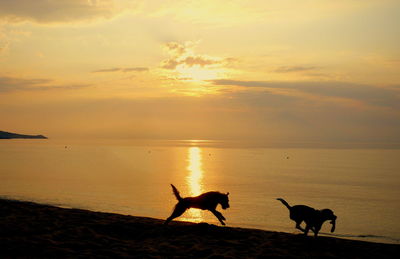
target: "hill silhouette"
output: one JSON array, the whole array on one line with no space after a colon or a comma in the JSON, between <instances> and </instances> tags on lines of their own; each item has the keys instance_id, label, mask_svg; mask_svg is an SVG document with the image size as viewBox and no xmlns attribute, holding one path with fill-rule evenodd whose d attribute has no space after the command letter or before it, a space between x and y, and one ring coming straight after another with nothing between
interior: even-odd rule
<instances>
[{"instance_id":1,"label":"hill silhouette","mask_svg":"<svg viewBox=\"0 0 400 259\"><path fill-rule=\"evenodd\" d=\"M0 131L0 139L49 139L45 136L41 135L27 135L14 133L2 131Z\"/></svg>"}]
</instances>

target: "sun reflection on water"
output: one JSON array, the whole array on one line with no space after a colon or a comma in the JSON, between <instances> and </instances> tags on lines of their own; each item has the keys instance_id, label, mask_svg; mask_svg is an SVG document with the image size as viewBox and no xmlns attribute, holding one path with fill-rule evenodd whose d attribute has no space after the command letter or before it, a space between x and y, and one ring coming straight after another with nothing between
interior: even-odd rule
<instances>
[{"instance_id":1,"label":"sun reflection on water","mask_svg":"<svg viewBox=\"0 0 400 259\"><path fill-rule=\"evenodd\" d=\"M202 184L203 177L202 162L202 150L198 147L189 147L188 150L188 164L187 169L189 173L187 177L187 183L189 187L190 196L196 196L200 195L203 191ZM195 209L191 209L187 212L190 216L190 220L195 222L199 222L203 221L202 213L201 210Z\"/></svg>"}]
</instances>

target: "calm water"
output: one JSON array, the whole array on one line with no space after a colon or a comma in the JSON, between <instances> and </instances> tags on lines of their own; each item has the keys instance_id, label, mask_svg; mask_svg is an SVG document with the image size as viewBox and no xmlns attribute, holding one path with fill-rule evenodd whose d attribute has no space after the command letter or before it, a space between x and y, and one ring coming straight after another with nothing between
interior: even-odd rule
<instances>
[{"instance_id":1,"label":"calm water","mask_svg":"<svg viewBox=\"0 0 400 259\"><path fill-rule=\"evenodd\" d=\"M288 210L274 198L284 197L291 205L306 204L316 208L331 208L338 217L336 235L356 239L400 244L400 150L354 149L304 149L242 148L222 147L221 143L195 142L176 142L152 143L142 142L137 145L122 143L93 143L81 144L69 141L29 140L1 140L0 145L0 197L35 201L63 206L149 217L162 218L169 216L176 201L168 184L173 183L185 197L213 190L230 193L231 208L222 212L227 219L227 225L297 233L288 217ZM211 213L193 209L188 211L179 219L196 222L206 221L210 223L219 224ZM326 224L321 231L329 232L330 224Z\"/></svg>"}]
</instances>

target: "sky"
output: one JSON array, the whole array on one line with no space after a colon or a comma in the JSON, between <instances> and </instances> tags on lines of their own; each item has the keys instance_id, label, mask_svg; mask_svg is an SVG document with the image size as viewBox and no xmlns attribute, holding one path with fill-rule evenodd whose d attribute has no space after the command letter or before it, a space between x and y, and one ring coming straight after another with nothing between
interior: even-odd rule
<instances>
[{"instance_id":1,"label":"sky","mask_svg":"<svg viewBox=\"0 0 400 259\"><path fill-rule=\"evenodd\" d=\"M400 146L400 2L396 0L259 0L248 1L187 0L0 0L0 130L30 134L43 134L51 138L182 139L202 139L248 141L263 143L330 143L334 145Z\"/></svg>"}]
</instances>

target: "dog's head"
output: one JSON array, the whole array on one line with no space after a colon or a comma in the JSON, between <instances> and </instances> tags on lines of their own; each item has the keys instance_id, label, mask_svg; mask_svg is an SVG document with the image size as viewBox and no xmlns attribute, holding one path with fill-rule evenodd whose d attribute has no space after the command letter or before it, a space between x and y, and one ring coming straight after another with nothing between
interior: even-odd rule
<instances>
[{"instance_id":1,"label":"dog's head","mask_svg":"<svg viewBox=\"0 0 400 259\"><path fill-rule=\"evenodd\" d=\"M226 209L230 207L229 204L229 197L228 199L229 192L225 194L223 194L221 193L220 199L219 203L220 202L222 209Z\"/></svg>"},{"instance_id":2,"label":"dog's head","mask_svg":"<svg viewBox=\"0 0 400 259\"><path fill-rule=\"evenodd\" d=\"M321 210L321 213L324 220L331 220L331 222L330 222L332 225L331 232L334 232L335 230L337 216L335 215L334 214L332 210L328 209L325 209Z\"/></svg>"}]
</instances>

